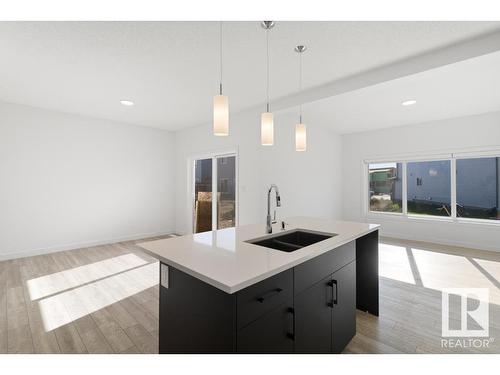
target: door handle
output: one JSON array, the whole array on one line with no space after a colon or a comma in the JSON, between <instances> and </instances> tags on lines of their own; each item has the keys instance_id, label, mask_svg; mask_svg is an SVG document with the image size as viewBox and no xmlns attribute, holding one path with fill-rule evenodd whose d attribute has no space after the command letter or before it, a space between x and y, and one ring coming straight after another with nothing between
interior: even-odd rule
<instances>
[{"instance_id":1,"label":"door handle","mask_svg":"<svg viewBox=\"0 0 500 375\"><path fill-rule=\"evenodd\" d=\"M278 288L275 289L265 294L260 297L257 298L257 302L258 301L261 303L263 303L265 300L270 298L277 294L279 294L284 289Z\"/></svg>"},{"instance_id":2,"label":"door handle","mask_svg":"<svg viewBox=\"0 0 500 375\"><path fill-rule=\"evenodd\" d=\"M331 302L328 302L327 305L332 308L336 305L338 304L338 285L337 280L333 280L332 278L327 284L328 286L332 288L331 295Z\"/></svg>"},{"instance_id":3,"label":"door handle","mask_svg":"<svg viewBox=\"0 0 500 375\"><path fill-rule=\"evenodd\" d=\"M338 285L337 280L332 280L333 285L335 290L335 297L336 298L332 298L334 306L338 304ZM332 287L332 291L333 293L333 289ZM333 295L331 296L333 297Z\"/></svg>"},{"instance_id":4,"label":"door handle","mask_svg":"<svg viewBox=\"0 0 500 375\"><path fill-rule=\"evenodd\" d=\"M294 308L289 307L287 310L288 313L291 314L292 319L290 320L289 320L291 328L287 333L286 336L290 339L294 341L295 339L295 315Z\"/></svg>"}]
</instances>

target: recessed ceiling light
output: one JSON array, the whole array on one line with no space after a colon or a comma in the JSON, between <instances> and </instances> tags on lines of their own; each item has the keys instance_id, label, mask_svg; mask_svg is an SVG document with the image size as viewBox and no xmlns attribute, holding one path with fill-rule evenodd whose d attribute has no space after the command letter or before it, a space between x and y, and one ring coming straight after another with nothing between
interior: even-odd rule
<instances>
[{"instance_id":1,"label":"recessed ceiling light","mask_svg":"<svg viewBox=\"0 0 500 375\"><path fill-rule=\"evenodd\" d=\"M125 106L133 106L134 104L134 102L129 100L120 100L120 103Z\"/></svg>"},{"instance_id":2,"label":"recessed ceiling light","mask_svg":"<svg viewBox=\"0 0 500 375\"><path fill-rule=\"evenodd\" d=\"M410 106L416 104L416 100L407 100L405 101L404 101L400 104L403 106Z\"/></svg>"}]
</instances>

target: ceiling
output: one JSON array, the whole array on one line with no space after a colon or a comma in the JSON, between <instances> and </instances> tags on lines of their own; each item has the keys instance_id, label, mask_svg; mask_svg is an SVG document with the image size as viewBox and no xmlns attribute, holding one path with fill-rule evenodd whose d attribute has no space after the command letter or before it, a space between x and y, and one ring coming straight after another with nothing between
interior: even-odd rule
<instances>
[{"instance_id":1,"label":"ceiling","mask_svg":"<svg viewBox=\"0 0 500 375\"><path fill-rule=\"evenodd\" d=\"M500 51L460 62L364 88L304 105L305 121L312 125L316 123L325 124L340 134L344 134L419 123L496 111L500 111ZM402 102L409 99L416 100L417 104L410 106L401 106Z\"/></svg>"},{"instance_id":2,"label":"ceiling","mask_svg":"<svg viewBox=\"0 0 500 375\"><path fill-rule=\"evenodd\" d=\"M218 22L0 22L0 100L66 112L171 130L176 130L212 121L212 97L218 90ZM301 42L309 46L304 58L304 88L311 88L499 29L499 22L278 22L271 32L271 99L280 98L296 93L298 88L298 57L292 48ZM444 116L454 111L443 100L451 93L460 110L471 107L474 111L492 107L490 100L485 104L474 93L484 95L484 88L474 78L476 73L482 81L492 83L493 63L484 62L491 70L478 72L465 62L444 68L444 77L430 71L333 97L308 105L308 111L317 107L317 115L327 115L339 132L361 131L375 124L397 124L401 121L418 122L427 116ZM230 108L233 113L262 104L265 99L265 33L258 22L226 22L224 26L224 91L230 98ZM401 109L398 104L403 93L420 101L415 107ZM474 73L463 85L459 82L464 71ZM122 99L133 100L136 104L133 108L120 105ZM467 91L468 96L457 97L460 91ZM467 106L472 97L477 104ZM449 90L436 82L450 86Z\"/></svg>"}]
</instances>

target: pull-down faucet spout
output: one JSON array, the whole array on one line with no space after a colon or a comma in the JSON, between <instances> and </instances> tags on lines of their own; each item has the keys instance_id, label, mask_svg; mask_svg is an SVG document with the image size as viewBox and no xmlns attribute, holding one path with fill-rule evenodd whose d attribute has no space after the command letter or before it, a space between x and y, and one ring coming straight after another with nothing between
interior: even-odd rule
<instances>
[{"instance_id":1,"label":"pull-down faucet spout","mask_svg":"<svg viewBox=\"0 0 500 375\"><path fill-rule=\"evenodd\" d=\"M280 207L281 205L281 201L278 187L274 184L272 184L269 189L268 191L267 200L267 210L266 225L266 229L267 233L272 233L272 228L271 224L276 222L271 220L270 207L271 206L270 199L271 193L273 189L274 188L276 196L276 207Z\"/></svg>"}]
</instances>

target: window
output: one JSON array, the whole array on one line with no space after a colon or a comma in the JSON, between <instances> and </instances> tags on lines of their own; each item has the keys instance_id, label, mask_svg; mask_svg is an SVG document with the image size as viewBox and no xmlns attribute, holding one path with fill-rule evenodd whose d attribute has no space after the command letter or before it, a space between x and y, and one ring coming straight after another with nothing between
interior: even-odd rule
<instances>
[{"instance_id":1,"label":"window","mask_svg":"<svg viewBox=\"0 0 500 375\"><path fill-rule=\"evenodd\" d=\"M457 217L468 218L494 220L500 220L500 214L499 210L500 202L500 157L492 157L489 158L458 159L456 162L456 199Z\"/></svg>"},{"instance_id":2,"label":"window","mask_svg":"<svg viewBox=\"0 0 500 375\"><path fill-rule=\"evenodd\" d=\"M377 164L369 164L369 183L370 187L369 192L370 210L373 211L402 213L402 163L379 163Z\"/></svg>"},{"instance_id":3,"label":"window","mask_svg":"<svg viewBox=\"0 0 500 375\"><path fill-rule=\"evenodd\" d=\"M229 179L225 178L221 178L220 180L219 178L219 185L218 192L223 193L227 193L228 191Z\"/></svg>"},{"instance_id":4,"label":"window","mask_svg":"<svg viewBox=\"0 0 500 375\"><path fill-rule=\"evenodd\" d=\"M367 163L368 212L376 213L394 213L404 217L443 217L451 220L465 222L472 220L481 222L500 223L500 157L498 151L483 151L477 154L468 153L443 155L441 160L428 160L424 161L416 160Z\"/></svg>"},{"instance_id":5,"label":"window","mask_svg":"<svg viewBox=\"0 0 500 375\"><path fill-rule=\"evenodd\" d=\"M433 161L413 162L407 163L407 205L409 214L419 214L437 216L451 216L451 163L448 159L444 161Z\"/></svg>"}]
</instances>

